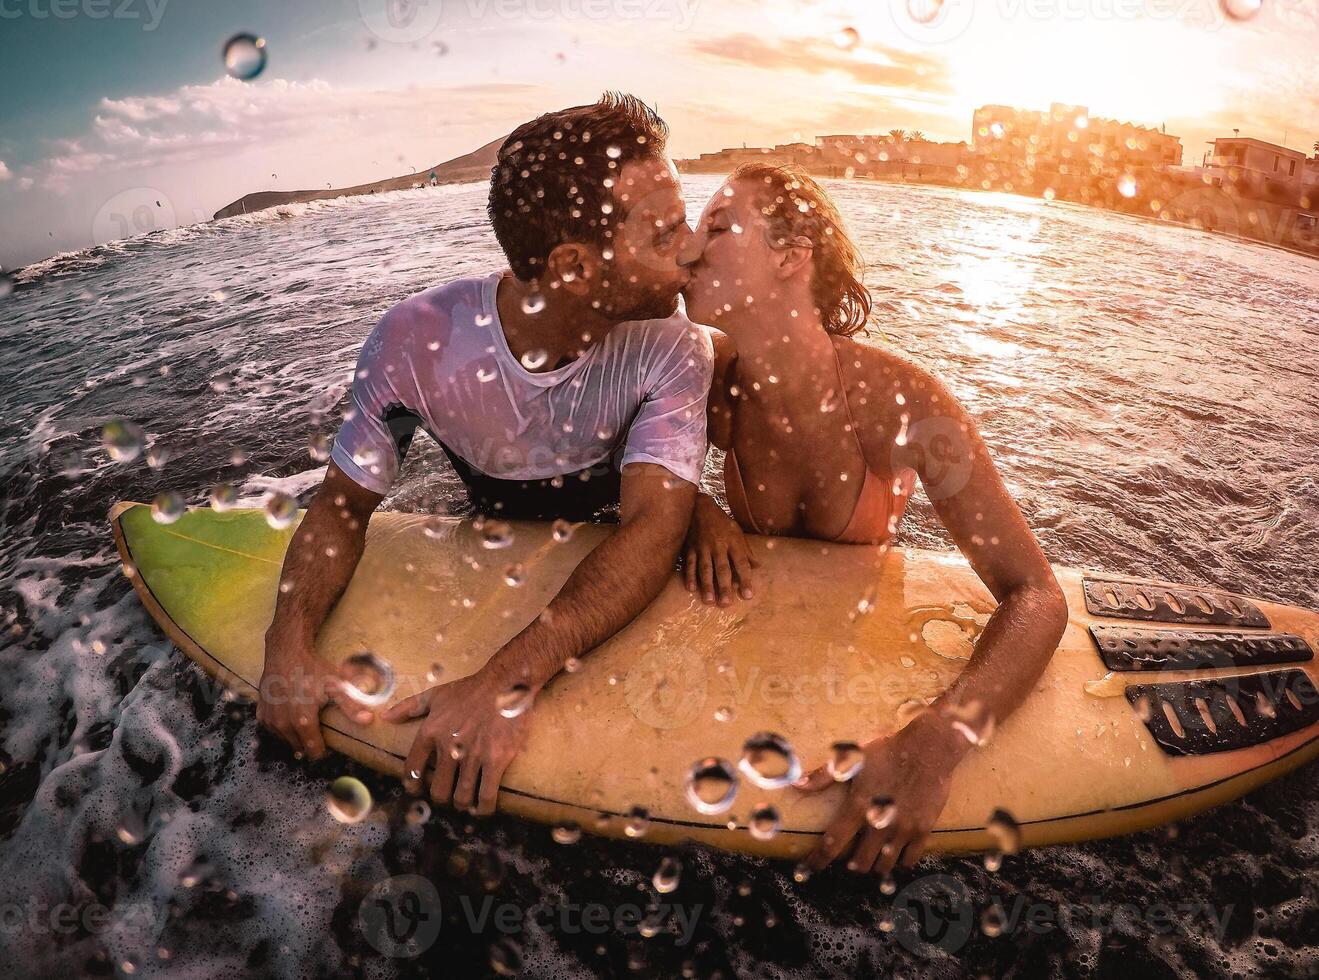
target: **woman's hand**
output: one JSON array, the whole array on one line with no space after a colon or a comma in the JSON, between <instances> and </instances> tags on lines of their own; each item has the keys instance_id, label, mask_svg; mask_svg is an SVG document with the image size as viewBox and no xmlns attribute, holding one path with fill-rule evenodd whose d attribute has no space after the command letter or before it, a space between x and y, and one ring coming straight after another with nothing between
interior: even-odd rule
<instances>
[{"instance_id":1,"label":"woman's hand","mask_svg":"<svg viewBox=\"0 0 1319 980\"><path fill-rule=\"evenodd\" d=\"M741 527L726 514L712 498L705 494L699 494L693 511L685 546L685 578L688 591L695 592L699 585L704 603L728 606L739 593L743 599L752 599L755 586L753 569L759 567L759 561L752 555Z\"/></svg>"},{"instance_id":2,"label":"woman's hand","mask_svg":"<svg viewBox=\"0 0 1319 980\"><path fill-rule=\"evenodd\" d=\"M887 877L897 865L909 869L923 853L934 826L947 801L953 771L971 744L934 712L928 710L894 735L870 742L863 749L865 760L862 770L852 779L847 799L831 820L819 845L807 856L806 863L817 871L851 849L847 869ZM834 784L834 777L824 765L800 778L794 785L803 792L818 792Z\"/></svg>"}]
</instances>

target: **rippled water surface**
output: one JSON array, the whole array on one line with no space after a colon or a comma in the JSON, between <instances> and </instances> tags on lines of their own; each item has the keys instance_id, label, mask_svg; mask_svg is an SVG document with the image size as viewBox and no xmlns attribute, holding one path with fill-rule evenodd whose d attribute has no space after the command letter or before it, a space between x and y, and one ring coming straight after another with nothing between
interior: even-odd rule
<instances>
[{"instance_id":1,"label":"rippled water surface","mask_svg":"<svg viewBox=\"0 0 1319 980\"><path fill-rule=\"evenodd\" d=\"M198 674L159 635L118 571L104 516L112 502L175 490L197 505L220 480L254 500L270 489L307 494L323 472L308 452L309 438L333 431L360 343L381 312L403 297L448 278L491 270L500 258L483 220L484 188L466 185L281 209L59 257L18 274L16 292L0 299L0 476L5 535L0 554L0 671L0 960L6 975L320 975L480 975L517 958L527 975L744 976L887 975L1314 976L1319 967L1319 768L1312 764L1277 784L1169 830L1012 856L996 874L970 858L924 862L922 874L949 874L967 888L977 927L952 955L929 943L898 941L879 927L889 901L873 881L831 871L798 883L784 865L685 847L680 886L664 899L698 911L689 943L673 927L652 937L564 928L559 919L522 925L505 938L490 919L474 930L458 910L491 896L519 907L648 904L661 850L635 842L553 843L547 829L500 817L474 824L441 812L415 826L392 783L336 758L309 767L256 728L250 706L208 703ZM1217 586L1319 608L1319 262L1282 252L1097 212L1012 197L853 183L833 188L869 260L879 328L872 334L942 374L975 413L1011 488L1054 562ZM381 958L355 929L360 904L376 881L407 872L431 877L446 911L440 940L418 960ZM417 510L454 502L456 486L438 449L420 439L386 508ZM325 787L345 771L361 777L377 798L376 819L345 827L326 815ZM123 416L144 428L150 452L131 463L112 462L99 445L103 424ZM1051 908L1053 927L980 931L978 918L996 900L1006 909ZM918 491L899 542L950 547ZM687 177L693 215L717 182Z\"/></svg>"}]
</instances>

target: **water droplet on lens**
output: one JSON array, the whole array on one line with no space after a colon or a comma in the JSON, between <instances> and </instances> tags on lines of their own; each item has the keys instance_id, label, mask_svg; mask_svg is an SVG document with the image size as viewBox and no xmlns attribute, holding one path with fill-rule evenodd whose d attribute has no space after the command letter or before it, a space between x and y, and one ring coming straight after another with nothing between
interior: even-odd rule
<instances>
[{"instance_id":1,"label":"water droplet on lens","mask_svg":"<svg viewBox=\"0 0 1319 980\"><path fill-rule=\"evenodd\" d=\"M662 860L653 877L652 881L656 891L662 894L670 893L676 889L679 883L681 874L681 864L678 859L666 856Z\"/></svg>"},{"instance_id":2,"label":"water droplet on lens","mask_svg":"<svg viewBox=\"0 0 1319 980\"><path fill-rule=\"evenodd\" d=\"M627 836L637 838L644 836L650 828L650 818L649 813L645 808L637 806L630 809L627 823L625 824L624 831Z\"/></svg>"},{"instance_id":3,"label":"water droplet on lens","mask_svg":"<svg viewBox=\"0 0 1319 980\"><path fill-rule=\"evenodd\" d=\"M517 588L525 581L525 569L522 564L518 563L509 566L504 573L504 581L507 586Z\"/></svg>"},{"instance_id":4,"label":"water droplet on lens","mask_svg":"<svg viewBox=\"0 0 1319 980\"><path fill-rule=\"evenodd\" d=\"M993 938L998 936L1002 933L1006 920L1005 913L996 900L984 911L981 917L981 931L988 937Z\"/></svg>"},{"instance_id":5,"label":"water droplet on lens","mask_svg":"<svg viewBox=\"0 0 1319 980\"><path fill-rule=\"evenodd\" d=\"M437 662L432 664L425 675L428 683L434 684L438 682L444 671L443 665Z\"/></svg>"},{"instance_id":6,"label":"water droplet on lens","mask_svg":"<svg viewBox=\"0 0 1319 980\"><path fill-rule=\"evenodd\" d=\"M562 519L558 519L552 523L552 538L557 543L562 543L566 542L571 538L573 531L573 525Z\"/></svg>"},{"instance_id":7,"label":"water droplet on lens","mask_svg":"<svg viewBox=\"0 0 1319 980\"><path fill-rule=\"evenodd\" d=\"M606 148L606 155L611 159L617 159L621 157L621 148L615 145L612 145Z\"/></svg>"},{"instance_id":8,"label":"water droplet on lens","mask_svg":"<svg viewBox=\"0 0 1319 980\"><path fill-rule=\"evenodd\" d=\"M1122 175L1117 182L1117 190L1123 197L1128 198L1134 197L1138 189L1136 180L1130 175Z\"/></svg>"},{"instance_id":9,"label":"water droplet on lens","mask_svg":"<svg viewBox=\"0 0 1319 980\"><path fill-rule=\"evenodd\" d=\"M330 436L323 434L314 434L309 438L308 449L311 460L318 462L324 462L328 460L331 453L333 441Z\"/></svg>"},{"instance_id":10,"label":"water droplet on lens","mask_svg":"<svg viewBox=\"0 0 1319 980\"><path fill-rule=\"evenodd\" d=\"M977 699L973 699L964 704L955 705L949 712L953 729L967 739L973 746L985 746L993 735L996 720L983 703Z\"/></svg>"},{"instance_id":11,"label":"water droplet on lens","mask_svg":"<svg viewBox=\"0 0 1319 980\"><path fill-rule=\"evenodd\" d=\"M277 530L282 530L291 526L298 515L298 507L296 499L287 494L280 492L272 492L265 501L266 518L268 525Z\"/></svg>"},{"instance_id":12,"label":"water droplet on lens","mask_svg":"<svg viewBox=\"0 0 1319 980\"><path fill-rule=\"evenodd\" d=\"M520 359L522 366L529 371L535 371L542 367L548 359L548 353L542 349L536 349L525 352Z\"/></svg>"},{"instance_id":13,"label":"water droplet on lens","mask_svg":"<svg viewBox=\"0 0 1319 980\"><path fill-rule=\"evenodd\" d=\"M231 484L222 482L214 486L210 495L210 505L213 510L221 512L230 509L237 505L238 495L236 490Z\"/></svg>"},{"instance_id":14,"label":"water droplet on lens","mask_svg":"<svg viewBox=\"0 0 1319 980\"><path fill-rule=\"evenodd\" d=\"M918 23L928 24L934 21L943 10L944 0L907 0L907 10L910 17Z\"/></svg>"},{"instance_id":15,"label":"water droplet on lens","mask_svg":"<svg viewBox=\"0 0 1319 980\"><path fill-rule=\"evenodd\" d=\"M891 797L883 796L875 796L866 812L866 819L870 826L876 829L882 829L892 823L897 811L896 805Z\"/></svg>"},{"instance_id":16,"label":"water droplet on lens","mask_svg":"<svg viewBox=\"0 0 1319 980\"><path fill-rule=\"evenodd\" d=\"M511 526L506 522L494 520L488 520L482 523L481 532L481 543L484 548L490 550L500 550L508 547L514 542L514 534Z\"/></svg>"},{"instance_id":17,"label":"water droplet on lens","mask_svg":"<svg viewBox=\"0 0 1319 980\"><path fill-rule=\"evenodd\" d=\"M1221 6L1224 12L1233 20L1244 21L1253 18L1262 9L1262 0L1221 0Z\"/></svg>"},{"instance_id":18,"label":"water droplet on lens","mask_svg":"<svg viewBox=\"0 0 1319 980\"><path fill-rule=\"evenodd\" d=\"M477 369L476 376L479 383L487 383L493 380L497 375L497 371L492 367L481 367Z\"/></svg>"},{"instance_id":19,"label":"water droplet on lens","mask_svg":"<svg viewBox=\"0 0 1319 980\"><path fill-rule=\"evenodd\" d=\"M347 657L341 666L340 673L348 694L361 705L372 707L383 705L389 701L394 691L396 683L392 663L370 651L363 651Z\"/></svg>"},{"instance_id":20,"label":"water droplet on lens","mask_svg":"<svg viewBox=\"0 0 1319 980\"><path fill-rule=\"evenodd\" d=\"M767 840L773 838L780 828L780 818L778 812L772 805L761 805L752 812L749 823L750 831L753 837L762 840Z\"/></svg>"},{"instance_id":21,"label":"water droplet on lens","mask_svg":"<svg viewBox=\"0 0 1319 980\"><path fill-rule=\"evenodd\" d=\"M360 780L350 776L342 776L332 782L327 793L326 804L330 815L336 820L345 824L353 824L361 822L369 814L372 804L370 792Z\"/></svg>"},{"instance_id":22,"label":"water droplet on lens","mask_svg":"<svg viewBox=\"0 0 1319 980\"><path fill-rule=\"evenodd\" d=\"M157 523L169 525L180 519L186 511L186 503L181 494L173 491L165 491L155 497L151 506L152 516Z\"/></svg>"},{"instance_id":23,"label":"water droplet on lens","mask_svg":"<svg viewBox=\"0 0 1319 980\"><path fill-rule=\"evenodd\" d=\"M125 419L117 419L109 422L102 428L102 444L109 456L117 462L130 462L139 456L143 448L144 434L142 429L134 423Z\"/></svg>"},{"instance_id":24,"label":"water droplet on lens","mask_svg":"<svg viewBox=\"0 0 1319 980\"><path fill-rule=\"evenodd\" d=\"M831 754L826 764L827 770L835 781L844 782L852 779L863 769L865 760L864 754L860 746L853 742L841 741L834 743L831 747Z\"/></svg>"},{"instance_id":25,"label":"water droplet on lens","mask_svg":"<svg viewBox=\"0 0 1319 980\"><path fill-rule=\"evenodd\" d=\"M570 845L579 841L582 833L580 826L574 821L568 821L554 827L552 833L553 840L559 844Z\"/></svg>"},{"instance_id":26,"label":"water droplet on lens","mask_svg":"<svg viewBox=\"0 0 1319 980\"><path fill-rule=\"evenodd\" d=\"M834 37L834 42L836 46L843 50L849 51L854 49L860 42L860 33L854 28L849 26L843 28L836 33Z\"/></svg>"},{"instance_id":27,"label":"water droplet on lens","mask_svg":"<svg viewBox=\"0 0 1319 980\"><path fill-rule=\"evenodd\" d=\"M429 821L431 817L431 809L428 803L424 800L415 800L409 806L405 815L406 822L413 826L423 824Z\"/></svg>"},{"instance_id":28,"label":"water droplet on lens","mask_svg":"<svg viewBox=\"0 0 1319 980\"><path fill-rule=\"evenodd\" d=\"M996 809L987 822L987 831L994 840L999 851L1004 854L1015 854L1020 850L1022 837L1019 825L1011 813L1003 809Z\"/></svg>"},{"instance_id":29,"label":"water droplet on lens","mask_svg":"<svg viewBox=\"0 0 1319 980\"><path fill-rule=\"evenodd\" d=\"M777 789L788 785L800 777L800 764L791 746L786 739L774 733L762 731L754 735L745 742L739 768L754 784L764 789Z\"/></svg>"},{"instance_id":30,"label":"water droplet on lens","mask_svg":"<svg viewBox=\"0 0 1319 980\"><path fill-rule=\"evenodd\" d=\"M0 270L0 299L9 296L12 292L14 287L12 277Z\"/></svg>"},{"instance_id":31,"label":"water droplet on lens","mask_svg":"<svg viewBox=\"0 0 1319 980\"><path fill-rule=\"evenodd\" d=\"M159 471L164 467L169 457L169 450L165 446L157 444L148 449L145 458L146 463L152 470Z\"/></svg>"},{"instance_id":32,"label":"water droplet on lens","mask_svg":"<svg viewBox=\"0 0 1319 980\"><path fill-rule=\"evenodd\" d=\"M522 311L529 315L537 314L545 308L546 302L544 296L538 292L532 292L523 297L521 304Z\"/></svg>"},{"instance_id":33,"label":"water droplet on lens","mask_svg":"<svg viewBox=\"0 0 1319 980\"><path fill-rule=\"evenodd\" d=\"M496 702L501 715L507 718L514 718L524 713L531 704L533 699L532 689L527 684L515 684L498 696Z\"/></svg>"},{"instance_id":34,"label":"water droplet on lens","mask_svg":"<svg viewBox=\"0 0 1319 980\"><path fill-rule=\"evenodd\" d=\"M699 813L713 814L725 812L732 806L738 790L739 778L730 762L716 757L707 757L695 763L687 775L685 789L688 801Z\"/></svg>"},{"instance_id":35,"label":"water droplet on lens","mask_svg":"<svg viewBox=\"0 0 1319 980\"><path fill-rule=\"evenodd\" d=\"M496 974L503 976L516 976L522 972L522 953L516 942L509 938L502 938L492 945L490 952L490 959L491 967Z\"/></svg>"},{"instance_id":36,"label":"water droplet on lens","mask_svg":"<svg viewBox=\"0 0 1319 980\"><path fill-rule=\"evenodd\" d=\"M265 68L267 59L266 42L262 39L248 33L240 33L231 37L224 45L223 58L226 70L230 76L243 81L250 81L259 75Z\"/></svg>"}]
</instances>

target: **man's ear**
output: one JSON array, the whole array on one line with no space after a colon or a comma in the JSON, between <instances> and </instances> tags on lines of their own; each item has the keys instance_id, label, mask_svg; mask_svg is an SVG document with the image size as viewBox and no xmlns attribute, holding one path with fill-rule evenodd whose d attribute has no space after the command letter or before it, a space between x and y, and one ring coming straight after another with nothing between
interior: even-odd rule
<instances>
[{"instance_id":1,"label":"man's ear","mask_svg":"<svg viewBox=\"0 0 1319 980\"><path fill-rule=\"evenodd\" d=\"M553 287L578 296L586 296L597 287L601 272L602 260L598 250L594 247L580 243L562 243L552 250L546 261L547 281Z\"/></svg>"},{"instance_id":2,"label":"man's ear","mask_svg":"<svg viewBox=\"0 0 1319 980\"><path fill-rule=\"evenodd\" d=\"M777 248L772 251L772 262L778 278L787 279L796 274L811 261L813 251L810 247L799 245L790 245L783 248Z\"/></svg>"}]
</instances>

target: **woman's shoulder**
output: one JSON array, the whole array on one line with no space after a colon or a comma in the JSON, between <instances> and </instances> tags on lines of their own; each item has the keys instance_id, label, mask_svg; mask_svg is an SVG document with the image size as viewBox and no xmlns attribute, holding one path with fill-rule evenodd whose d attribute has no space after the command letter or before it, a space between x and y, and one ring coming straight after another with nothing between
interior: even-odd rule
<instances>
[{"instance_id":1,"label":"woman's shoulder","mask_svg":"<svg viewBox=\"0 0 1319 980\"><path fill-rule=\"evenodd\" d=\"M956 412L956 398L935 373L905 355L886 347L847 337L833 337L848 385L849 403L867 459L889 460L892 448L913 425L930 416L945 416Z\"/></svg>"},{"instance_id":2,"label":"woman's shoulder","mask_svg":"<svg viewBox=\"0 0 1319 980\"><path fill-rule=\"evenodd\" d=\"M888 399L880 399L884 408L914 406L921 401L927 401L930 393L939 394L943 385L934 373L910 358L890 348L851 337L833 336L832 339L850 387L866 398L865 404L873 404L877 395L887 395Z\"/></svg>"}]
</instances>

